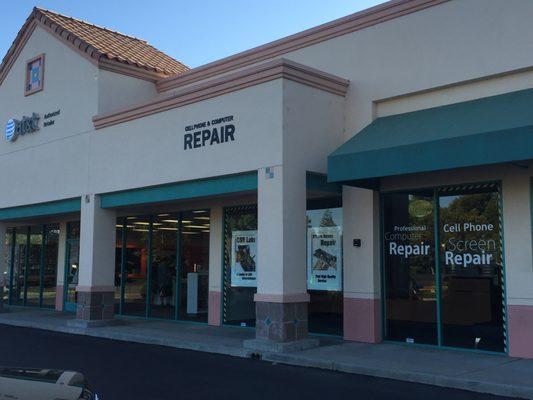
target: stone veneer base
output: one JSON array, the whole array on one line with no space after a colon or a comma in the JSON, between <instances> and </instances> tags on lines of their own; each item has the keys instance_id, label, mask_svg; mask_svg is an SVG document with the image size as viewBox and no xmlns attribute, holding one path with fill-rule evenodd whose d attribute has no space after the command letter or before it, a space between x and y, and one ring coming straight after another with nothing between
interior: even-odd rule
<instances>
[{"instance_id":1,"label":"stone veneer base","mask_svg":"<svg viewBox=\"0 0 533 400\"><path fill-rule=\"evenodd\" d=\"M262 339L255 339L245 340L243 343L244 348L261 353L267 352L268 353L286 353L306 350L320 346L319 345L319 340L312 338L305 339L287 342L278 342Z\"/></svg>"},{"instance_id":2,"label":"stone veneer base","mask_svg":"<svg viewBox=\"0 0 533 400\"><path fill-rule=\"evenodd\" d=\"M256 301L256 339L277 342L292 342L307 339L308 333L308 302L298 302L284 303Z\"/></svg>"},{"instance_id":3,"label":"stone veneer base","mask_svg":"<svg viewBox=\"0 0 533 400\"><path fill-rule=\"evenodd\" d=\"M76 320L89 321L113 320L114 316L114 291L106 292L90 292L78 291L78 297L76 315Z\"/></svg>"}]
</instances>

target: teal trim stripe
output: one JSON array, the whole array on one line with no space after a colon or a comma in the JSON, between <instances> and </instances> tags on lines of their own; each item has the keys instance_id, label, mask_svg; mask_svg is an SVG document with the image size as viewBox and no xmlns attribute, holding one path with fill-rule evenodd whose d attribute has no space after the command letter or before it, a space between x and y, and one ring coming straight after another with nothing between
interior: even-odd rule
<instances>
[{"instance_id":1,"label":"teal trim stripe","mask_svg":"<svg viewBox=\"0 0 533 400\"><path fill-rule=\"evenodd\" d=\"M517 161L533 159L533 112L533 88L516 92L412 112L379 118L366 127L340 147L328 157L328 178L330 182L348 182L357 186L388 176Z\"/></svg>"},{"instance_id":2,"label":"teal trim stripe","mask_svg":"<svg viewBox=\"0 0 533 400\"><path fill-rule=\"evenodd\" d=\"M192 181L181 182L158 186L148 187L104 194L101 195L101 207L106 208L173 201L189 199L240 192L257 190L257 171L246 173Z\"/></svg>"},{"instance_id":3,"label":"teal trim stripe","mask_svg":"<svg viewBox=\"0 0 533 400\"><path fill-rule=\"evenodd\" d=\"M0 220L9 220L23 218L52 215L75 212L80 212L81 208L81 202L80 197L76 198L37 204L6 208L0 209Z\"/></svg>"},{"instance_id":4,"label":"teal trim stripe","mask_svg":"<svg viewBox=\"0 0 533 400\"><path fill-rule=\"evenodd\" d=\"M332 183L328 182L327 175L311 172L307 172L306 180L307 190L312 191L329 193L336 194L342 194L342 185L336 183Z\"/></svg>"}]
</instances>

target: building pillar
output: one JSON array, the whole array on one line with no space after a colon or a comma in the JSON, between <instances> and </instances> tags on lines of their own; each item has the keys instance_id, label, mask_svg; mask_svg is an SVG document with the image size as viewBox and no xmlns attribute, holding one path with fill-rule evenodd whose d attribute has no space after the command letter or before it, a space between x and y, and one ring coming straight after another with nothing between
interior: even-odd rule
<instances>
[{"instance_id":1,"label":"building pillar","mask_svg":"<svg viewBox=\"0 0 533 400\"><path fill-rule=\"evenodd\" d=\"M7 254L9 250L6 245L7 224L0 222L0 312L3 312L7 309L3 306L7 305L7 293L9 283L8 281L9 271L9 267L6 262Z\"/></svg>"},{"instance_id":2,"label":"building pillar","mask_svg":"<svg viewBox=\"0 0 533 400\"><path fill-rule=\"evenodd\" d=\"M343 220L344 224L343 233L344 283L344 339L370 343L377 343L382 340L381 327L381 315L380 264L379 193L371 190L351 187L343 187ZM352 244L354 239L360 239L361 247L356 247Z\"/></svg>"},{"instance_id":3,"label":"building pillar","mask_svg":"<svg viewBox=\"0 0 533 400\"><path fill-rule=\"evenodd\" d=\"M67 222L60 222L59 227L60 229L58 247L57 273L56 286L56 292L55 311L63 311L64 303L64 280L66 257L67 226Z\"/></svg>"},{"instance_id":4,"label":"building pillar","mask_svg":"<svg viewBox=\"0 0 533 400\"><path fill-rule=\"evenodd\" d=\"M308 338L308 305L309 299L306 282L306 175L304 170L278 166L258 170L258 191L257 292L254 298L256 305L256 339L245 342L245 347L261 351L273 351L278 352L299 350L318 345L318 340Z\"/></svg>"},{"instance_id":5,"label":"building pillar","mask_svg":"<svg viewBox=\"0 0 533 400\"><path fill-rule=\"evenodd\" d=\"M220 326L222 322L221 314L222 298L222 273L223 263L222 256L223 234L223 209L221 206L211 207L210 214L209 252L209 287L208 310L208 324L214 326Z\"/></svg>"},{"instance_id":6,"label":"building pillar","mask_svg":"<svg viewBox=\"0 0 533 400\"><path fill-rule=\"evenodd\" d=\"M114 289L116 233L116 211L101 209L100 204L100 197L96 195L87 195L82 197L81 202L80 243L80 267L78 285L76 289L78 294L76 318L72 323L77 326L89 327L105 325L113 321L114 311Z\"/></svg>"},{"instance_id":7,"label":"building pillar","mask_svg":"<svg viewBox=\"0 0 533 400\"><path fill-rule=\"evenodd\" d=\"M533 257L532 252L531 177L517 174L504 178L502 183L505 263L508 334L509 355L515 357L533 358L533 343L531 339L533 334Z\"/></svg>"}]
</instances>

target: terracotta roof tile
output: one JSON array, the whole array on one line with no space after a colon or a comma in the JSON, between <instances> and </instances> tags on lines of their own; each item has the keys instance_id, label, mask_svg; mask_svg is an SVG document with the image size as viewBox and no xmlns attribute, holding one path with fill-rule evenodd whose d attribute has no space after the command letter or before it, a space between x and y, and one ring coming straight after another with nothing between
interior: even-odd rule
<instances>
[{"instance_id":1,"label":"terracotta roof tile","mask_svg":"<svg viewBox=\"0 0 533 400\"><path fill-rule=\"evenodd\" d=\"M90 57L99 60L106 59L128 65L138 69L157 74L161 77L179 74L189 70L187 66L155 48L143 40L80 20L47 10L35 7L18 34L0 65L0 84L8 71L25 40L28 30L34 21L44 24L55 34L75 45L78 50L86 52Z\"/></svg>"},{"instance_id":2,"label":"terracotta roof tile","mask_svg":"<svg viewBox=\"0 0 533 400\"><path fill-rule=\"evenodd\" d=\"M178 74L189 69L183 64L155 48L143 40L111 30L77 19L47 10L35 8L37 12L59 27L70 33L97 50L101 54L109 59L135 65L169 75Z\"/></svg>"}]
</instances>

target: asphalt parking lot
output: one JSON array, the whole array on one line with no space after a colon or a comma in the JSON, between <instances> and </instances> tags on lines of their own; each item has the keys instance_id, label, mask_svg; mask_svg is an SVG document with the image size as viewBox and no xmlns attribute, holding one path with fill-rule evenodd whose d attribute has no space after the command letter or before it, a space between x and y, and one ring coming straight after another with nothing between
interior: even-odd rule
<instances>
[{"instance_id":1,"label":"asphalt parking lot","mask_svg":"<svg viewBox=\"0 0 533 400\"><path fill-rule=\"evenodd\" d=\"M278 399L282 398L313 399L407 399L412 400L465 399L504 399L506 398L458 390L309 368L278 365L266 362L157 346L59 333L33 329L0 325L0 365L5 366L70 369L84 373L95 391L100 394L103 400L116 400L219 399Z\"/></svg>"}]
</instances>

